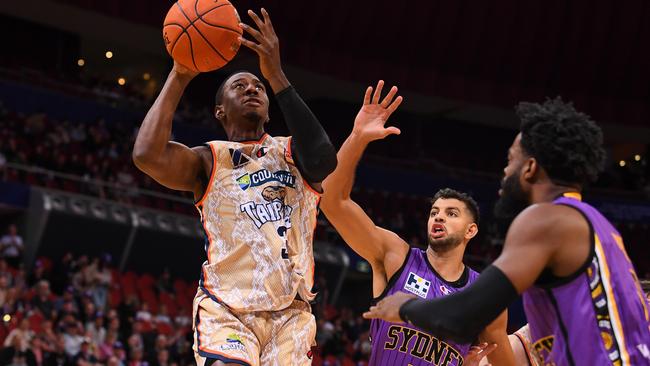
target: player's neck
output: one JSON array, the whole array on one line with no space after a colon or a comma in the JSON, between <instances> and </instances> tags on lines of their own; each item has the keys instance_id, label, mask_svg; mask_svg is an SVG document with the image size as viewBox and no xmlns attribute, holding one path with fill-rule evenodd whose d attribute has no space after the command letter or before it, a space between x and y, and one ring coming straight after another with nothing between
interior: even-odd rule
<instances>
[{"instance_id":1,"label":"player's neck","mask_svg":"<svg viewBox=\"0 0 650 366\"><path fill-rule=\"evenodd\" d=\"M451 282L458 280L464 271L465 266L462 261L465 249L465 245L461 244L451 250L442 252L437 252L429 247L426 252L428 260L431 265L440 276L445 280Z\"/></svg>"},{"instance_id":2,"label":"player's neck","mask_svg":"<svg viewBox=\"0 0 650 366\"><path fill-rule=\"evenodd\" d=\"M541 186L537 189L534 189L531 193L531 204L544 203L551 202L553 201L565 193L572 192L580 192L580 189L577 187L564 186L553 184L549 184L547 185Z\"/></svg>"},{"instance_id":3,"label":"player's neck","mask_svg":"<svg viewBox=\"0 0 650 366\"><path fill-rule=\"evenodd\" d=\"M226 129L226 133L229 141L252 141L259 140L265 133L263 126L264 125L260 125L255 128L247 129L242 128L239 126Z\"/></svg>"}]
</instances>

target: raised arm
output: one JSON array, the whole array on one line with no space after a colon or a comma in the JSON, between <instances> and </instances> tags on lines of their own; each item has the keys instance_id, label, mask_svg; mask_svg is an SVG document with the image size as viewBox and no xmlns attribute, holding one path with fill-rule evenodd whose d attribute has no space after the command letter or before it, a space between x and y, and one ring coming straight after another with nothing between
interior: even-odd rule
<instances>
[{"instance_id":1,"label":"raised arm","mask_svg":"<svg viewBox=\"0 0 650 366\"><path fill-rule=\"evenodd\" d=\"M376 226L360 206L351 199L350 194L353 186L356 167L368 143L374 140L382 139L391 134L400 134L400 130L395 127L384 127L385 123L402 101L402 97L395 98L398 89L394 86L385 98L379 103L383 81L380 81L373 96L373 87L368 87L365 94L363 105L355 120L353 131L341 147L337 156L338 164L336 168L323 183L324 193L321 200L321 208L329 220L349 246L372 265L373 269L384 262L389 248L404 249L408 245L395 234Z\"/></svg>"},{"instance_id":2,"label":"raised arm","mask_svg":"<svg viewBox=\"0 0 650 366\"><path fill-rule=\"evenodd\" d=\"M186 87L196 74L176 62L159 95L146 115L136 138L132 155L133 161L138 168L162 185L171 189L194 192L196 198L201 195L202 185L201 175L205 173L200 155L202 147L192 149L182 144L170 140L173 117L181 97Z\"/></svg>"},{"instance_id":3,"label":"raised arm","mask_svg":"<svg viewBox=\"0 0 650 366\"><path fill-rule=\"evenodd\" d=\"M462 291L436 300L418 300L407 294L397 294L386 298L363 315L367 318L380 318L394 322L407 321L432 333L460 342L472 341L478 334L504 311L511 302L527 289L532 286L544 269L549 267L556 276L567 276L577 270L584 262L588 254L589 230L587 223L576 210L559 205L545 204L537 204L526 209L514 220L508 231L503 251L493 264L487 268L475 282ZM571 250L583 250L585 255L575 253Z\"/></svg>"},{"instance_id":4,"label":"raised arm","mask_svg":"<svg viewBox=\"0 0 650 366\"><path fill-rule=\"evenodd\" d=\"M279 105L292 138L291 143L291 148L296 165L304 178L318 189L321 182L335 169L337 162L336 151L325 131L316 117L304 102L295 89L291 86L282 69L280 57L279 41L272 24L268 12L262 8L262 19L250 9L248 13L257 26L258 30L242 23L239 25L259 43L241 38L241 43L258 54L260 61L260 68L264 77L269 83Z\"/></svg>"}]
</instances>

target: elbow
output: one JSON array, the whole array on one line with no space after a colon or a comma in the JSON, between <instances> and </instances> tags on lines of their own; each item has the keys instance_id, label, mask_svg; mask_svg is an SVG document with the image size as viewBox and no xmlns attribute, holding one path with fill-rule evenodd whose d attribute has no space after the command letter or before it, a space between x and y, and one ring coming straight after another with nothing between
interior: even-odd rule
<instances>
[{"instance_id":1,"label":"elbow","mask_svg":"<svg viewBox=\"0 0 650 366\"><path fill-rule=\"evenodd\" d=\"M147 166L151 165L151 156L143 149L136 146L133 150L132 155L132 160L135 166L142 171L145 171Z\"/></svg>"}]
</instances>

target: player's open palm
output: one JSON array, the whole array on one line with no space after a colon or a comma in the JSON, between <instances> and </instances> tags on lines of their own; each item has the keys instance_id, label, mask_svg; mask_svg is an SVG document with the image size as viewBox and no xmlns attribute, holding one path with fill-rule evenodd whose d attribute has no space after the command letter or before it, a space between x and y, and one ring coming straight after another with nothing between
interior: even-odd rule
<instances>
[{"instance_id":1,"label":"player's open palm","mask_svg":"<svg viewBox=\"0 0 650 366\"><path fill-rule=\"evenodd\" d=\"M400 96L395 97L397 93L397 87L393 86L385 97L380 102L382 89L384 84L383 80L380 80L374 92L372 87L368 87L365 94L363 105L356 117L354 125L353 132L363 139L368 142L375 140L382 139L391 134L399 134L402 132L397 128L392 126L386 127L385 125L388 119L401 103L403 98Z\"/></svg>"}]
</instances>

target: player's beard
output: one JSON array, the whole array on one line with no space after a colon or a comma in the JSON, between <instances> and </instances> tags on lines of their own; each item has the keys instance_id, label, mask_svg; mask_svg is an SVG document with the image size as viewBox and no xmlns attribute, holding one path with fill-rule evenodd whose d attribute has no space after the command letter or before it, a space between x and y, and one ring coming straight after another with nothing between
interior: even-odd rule
<instances>
[{"instance_id":1,"label":"player's beard","mask_svg":"<svg viewBox=\"0 0 650 366\"><path fill-rule=\"evenodd\" d=\"M529 203L525 193L524 193L517 174L513 174L505 179L502 184L502 192L494 208L494 214L500 227L501 225L506 231L516 216L527 207L528 207Z\"/></svg>"},{"instance_id":2,"label":"player's beard","mask_svg":"<svg viewBox=\"0 0 650 366\"><path fill-rule=\"evenodd\" d=\"M440 239L433 239L430 234L428 238L429 243L429 247L436 253L442 253L450 251L458 246L462 243L464 238L462 233L456 233L452 234L448 234L446 238Z\"/></svg>"}]
</instances>

